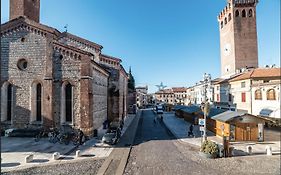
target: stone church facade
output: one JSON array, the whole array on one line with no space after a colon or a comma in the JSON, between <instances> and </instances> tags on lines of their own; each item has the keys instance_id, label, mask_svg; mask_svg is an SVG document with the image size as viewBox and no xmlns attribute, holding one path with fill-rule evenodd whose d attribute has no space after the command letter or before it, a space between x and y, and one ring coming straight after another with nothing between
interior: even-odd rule
<instances>
[{"instance_id":1,"label":"stone church facade","mask_svg":"<svg viewBox=\"0 0 281 175\"><path fill-rule=\"evenodd\" d=\"M5 128L22 128L29 124L29 127L66 127L70 126L82 129L86 135L92 135L94 130L99 128L106 119L120 119L126 115L127 83L128 76L121 64L121 59L111 57L105 59L101 52L103 47L95 43L66 32L61 32L51 27L44 25L39 22L40 5L40 0L10 0L10 21L1 25L1 125ZM112 96L111 91L113 84L117 85L114 90L119 93L114 96L117 100L110 102ZM118 76L113 80L115 74ZM113 109L112 106L118 106ZM111 115L112 112L117 115Z\"/></svg>"}]
</instances>

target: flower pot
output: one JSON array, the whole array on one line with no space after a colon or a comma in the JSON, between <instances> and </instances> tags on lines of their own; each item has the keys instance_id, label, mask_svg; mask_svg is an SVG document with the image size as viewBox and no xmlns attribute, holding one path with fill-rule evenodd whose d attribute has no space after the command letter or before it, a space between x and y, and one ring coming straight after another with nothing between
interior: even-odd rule
<instances>
[{"instance_id":1,"label":"flower pot","mask_svg":"<svg viewBox=\"0 0 281 175\"><path fill-rule=\"evenodd\" d=\"M216 154L212 154L206 153L200 151L199 154L201 157L212 159L216 158Z\"/></svg>"}]
</instances>

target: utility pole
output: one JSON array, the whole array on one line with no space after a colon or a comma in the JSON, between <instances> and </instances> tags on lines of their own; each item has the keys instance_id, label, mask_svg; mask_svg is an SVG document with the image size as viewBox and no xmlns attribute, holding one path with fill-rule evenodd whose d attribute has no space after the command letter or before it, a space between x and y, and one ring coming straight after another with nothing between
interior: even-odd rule
<instances>
[{"instance_id":1,"label":"utility pole","mask_svg":"<svg viewBox=\"0 0 281 175\"><path fill-rule=\"evenodd\" d=\"M207 117L209 113L210 109L210 105L208 101L207 94L207 88L211 78L211 76L212 75L208 74L205 73L203 77L204 87L204 102L205 100L203 109L204 115L204 123L203 138L203 143L206 139L207 141L207 135L206 133L207 129L206 127Z\"/></svg>"}]
</instances>

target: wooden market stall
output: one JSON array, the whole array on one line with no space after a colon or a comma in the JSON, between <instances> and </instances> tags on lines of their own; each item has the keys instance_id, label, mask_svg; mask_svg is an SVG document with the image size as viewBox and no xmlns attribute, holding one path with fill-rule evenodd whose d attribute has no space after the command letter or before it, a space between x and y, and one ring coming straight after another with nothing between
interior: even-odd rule
<instances>
[{"instance_id":1,"label":"wooden market stall","mask_svg":"<svg viewBox=\"0 0 281 175\"><path fill-rule=\"evenodd\" d=\"M264 125L266 120L260 117L253 115L246 113L248 112L242 111L232 111L228 110L228 111L222 113L214 116L210 118L207 122L207 128L214 133L219 136L228 136L231 142L232 141L263 141L264 139Z\"/></svg>"}]
</instances>

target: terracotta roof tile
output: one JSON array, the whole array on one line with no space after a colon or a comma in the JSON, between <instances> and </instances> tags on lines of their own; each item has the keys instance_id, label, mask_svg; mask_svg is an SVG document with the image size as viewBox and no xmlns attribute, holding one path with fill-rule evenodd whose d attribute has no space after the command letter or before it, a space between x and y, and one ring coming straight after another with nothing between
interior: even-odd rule
<instances>
[{"instance_id":1,"label":"terracotta roof tile","mask_svg":"<svg viewBox=\"0 0 281 175\"><path fill-rule=\"evenodd\" d=\"M281 69L279 68L258 68L254 69L248 72L246 72L234 78L230 79L230 82L242 80L246 79L261 78L271 77L278 78L280 79L281 77Z\"/></svg>"}]
</instances>

